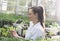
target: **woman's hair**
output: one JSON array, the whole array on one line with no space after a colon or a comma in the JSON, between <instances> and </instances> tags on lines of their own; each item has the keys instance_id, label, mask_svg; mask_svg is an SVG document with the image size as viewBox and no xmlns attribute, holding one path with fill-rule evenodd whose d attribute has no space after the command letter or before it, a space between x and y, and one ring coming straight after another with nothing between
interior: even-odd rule
<instances>
[{"instance_id":1,"label":"woman's hair","mask_svg":"<svg viewBox=\"0 0 60 41\"><path fill-rule=\"evenodd\" d=\"M43 28L44 28L44 23L43 25L44 21L44 17L43 12L44 11L42 7L40 5L39 7L35 6L28 9L32 9L35 15L37 12L38 16L38 19Z\"/></svg>"}]
</instances>

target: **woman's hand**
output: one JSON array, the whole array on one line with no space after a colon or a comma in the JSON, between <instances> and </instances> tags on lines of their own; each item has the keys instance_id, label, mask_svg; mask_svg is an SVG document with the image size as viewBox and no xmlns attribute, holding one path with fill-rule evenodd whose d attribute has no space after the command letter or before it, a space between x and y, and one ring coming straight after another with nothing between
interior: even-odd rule
<instances>
[{"instance_id":1,"label":"woman's hand","mask_svg":"<svg viewBox=\"0 0 60 41\"><path fill-rule=\"evenodd\" d=\"M18 38L19 37L15 30L12 30L10 31L12 36L16 38Z\"/></svg>"},{"instance_id":2,"label":"woman's hand","mask_svg":"<svg viewBox=\"0 0 60 41\"><path fill-rule=\"evenodd\" d=\"M15 38L19 38L24 39L24 38L18 35L15 30L12 30L10 31L12 36Z\"/></svg>"}]
</instances>

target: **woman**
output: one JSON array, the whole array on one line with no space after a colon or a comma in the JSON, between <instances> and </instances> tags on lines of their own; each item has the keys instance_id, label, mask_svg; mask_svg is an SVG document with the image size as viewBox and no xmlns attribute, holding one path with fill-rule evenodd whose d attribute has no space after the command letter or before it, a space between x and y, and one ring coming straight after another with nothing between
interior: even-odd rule
<instances>
[{"instance_id":1,"label":"woman","mask_svg":"<svg viewBox=\"0 0 60 41\"><path fill-rule=\"evenodd\" d=\"M44 21L43 10L43 8L41 6L39 7L33 7L29 8L29 14L28 15L31 22L30 21L30 26L27 31L25 37L25 39L33 39L34 40L40 38L44 38L45 34L44 29L44 23L43 25Z\"/></svg>"},{"instance_id":2,"label":"woman","mask_svg":"<svg viewBox=\"0 0 60 41\"><path fill-rule=\"evenodd\" d=\"M30 20L30 26L27 31L25 37L25 39L31 39L35 40L39 38L44 38L45 37L44 26L43 24L44 22L43 9L40 5L39 7L33 7L29 8L29 9L28 13L29 12L28 16ZM18 37L18 36L17 35L17 37Z\"/></svg>"}]
</instances>

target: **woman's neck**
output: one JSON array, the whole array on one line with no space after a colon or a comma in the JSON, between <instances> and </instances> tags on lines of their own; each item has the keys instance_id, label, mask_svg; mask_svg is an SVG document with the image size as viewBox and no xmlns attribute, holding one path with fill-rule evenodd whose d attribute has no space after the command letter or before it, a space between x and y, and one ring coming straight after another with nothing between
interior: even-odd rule
<instances>
[{"instance_id":1,"label":"woman's neck","mask_svg":"<svg viewBox=\"0 0 60 41\"><path fill-rule=\"evenodd\" d=\"M38 23L39 21L38 20L34 20L33 23L34 25Z\"/></svg>"}]
</instances>

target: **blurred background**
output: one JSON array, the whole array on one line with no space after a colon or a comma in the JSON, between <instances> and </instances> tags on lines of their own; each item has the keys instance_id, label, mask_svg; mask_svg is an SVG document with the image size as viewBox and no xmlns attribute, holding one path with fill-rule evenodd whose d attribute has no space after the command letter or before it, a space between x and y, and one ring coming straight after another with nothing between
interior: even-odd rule
<instances>
[{"instance_id":1,"label":"blurred background","mask_svg":"<svg viewBox=\"0 0 60 41\"><path fill-rule=\"evenodd\" d=\"M15 14L16 16L20 15L27 16L28 12L28 8L34 6L38 6L42 5L44 7L46 18L46 20L51 21L55 21L59 23L60 26L60 22L58 21L60 21L59 14L60 13L59 10L60 4L59 6L60 2L59 0L28 0L30 1L26 0L0 0L0 14L4 13L5 14Z\"/></svg>"},{"instance_id":2,"label":"blurred background","mask_svg":"<svg viewBox=\"0 0 60 41\"><path fill-rule=\"evenodd\" d=\"M50 37L59 37L60 39L60 0L0 0L0 36L3 37L1 36L5 37L9 37L12 36L8 34L11 33L8 31L15 29L19 35L23 36L25 34L26 30L29 26L28 12L28 8L29 8L33 6L43 6L44 10L45 19L45 23L46 37L52 38ZM24 31L23 32L23 35L21 35L22 32L18 32L20 31L19 28L21 29L21 27Z\"/></svg>"}]
</instances>

